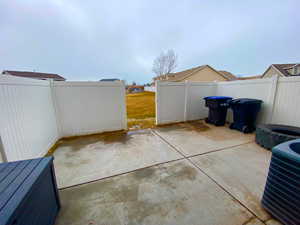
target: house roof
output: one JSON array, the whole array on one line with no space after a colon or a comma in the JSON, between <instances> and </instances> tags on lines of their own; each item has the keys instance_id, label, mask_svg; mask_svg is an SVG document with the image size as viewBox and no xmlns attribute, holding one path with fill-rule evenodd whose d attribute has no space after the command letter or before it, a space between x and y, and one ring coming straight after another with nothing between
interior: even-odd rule
<instances>
[{"instance_id":1,"label":"house roof","mask_svg":"<svg viewBox=\"0 0 300 225\"><path fill-rule=\"evenodd\" d=\"M165 74L167 75L162 75L158 77L155 78L163 77L167 76L168 77L167 81L181 81L191 76L197 72L205 68L206 67L208 67L213 70L217 73L223 77L227 80L233 80L237 78L232 74L230 72L224 71L218 71L208 65L203 65L196 67L186 70L180 72Z\"/></svg>"},{"instance_id":2,"label":"house roof","mask_svg":"<svg viewBox=\"0 0 300 225\"><path fill-rule=\"evenodd\" d=\"M106 79L102 79L99 81L119 81L121 79L113 78L108 79L110 78Z\"/></svg>"},{"instance_id":3,"label":"house roof","mask_svg":"<svg viewBox=\"0 0 300 225\"><path fill-rule=\"evenodd\" d=\"M226 77L227 77L228 80L236 80L237 78L235 75L227 71L223 70L221 70L217 71L221 73Z\"/></svg>"},{"instance_id":4,"label":"house roof","mask_svg":"<svg viewBox=\"0 0 300 225\"><path fill-rule=\"evenodd\" d=\"M271 64L271 66L269 66L267 70L266 70L262 76L263 77L271 67L275 68L277 71L281 73L281 75L286 76L291 76L291 74L289 74L287 70L293 68L295 66L300 65L300 63L292 63L288 64Z\"/></svg>"},{"instance_id":5,"label":"house roof","mask_svg":"<svg viewBox=\"0 0 300 225\"><path fill-rule=\"evenodd\" d=\"M292 64L271 64L278 70L282 73L282 75L286 76L290 76L292 75L287 72L287 69L289 69L297 65L298 65L298 63L294 63Z\"/></svg>"},{"instance_id":6,"label":"house roof","mask_svg":"<svg viewBox=\"0 0 300 225\"><path fill-rule=\"evenodd\" d=\"M28 78L45 79L52 79L62 81L66 80L65 78L57 74L47 73L34 72L20 71L14 71L6 70L1 73L3 74L7 74L15 76Z\"/></svg>"},{"instance_id":7,"label":"house roof","mask_svg":"<svg viewBox=\"0 0 300 225\"><path fill-rule=\"evenodd\" d=\"M139 88L143 89L145 87L142 85L129 85L125 87L127 88L125 89Z\"/></svg>"},{"instance_id":8,"label":"house roof","mask_svg":"<svg viewBox=\"0 0 300 225\"><path fill-rule=\"evenodd\" d=\"M168 81L178 81L183 80L188 77L199 71L205 67L206 66L200 66L186 70L180 72L167 74L168 76Z\"/></svg>"},{"instance_id":9,"label":"house roof","mask_svg":"<svg viewBox=\"0 0 300 225\"><path fill-rule=\"evenodd\" d=\"M236 79L240 80L247 80L254 79L258 79L262 78L262 75L253 75L255 76L251 76L239 77Z\"/></svg>"}]
</instances>

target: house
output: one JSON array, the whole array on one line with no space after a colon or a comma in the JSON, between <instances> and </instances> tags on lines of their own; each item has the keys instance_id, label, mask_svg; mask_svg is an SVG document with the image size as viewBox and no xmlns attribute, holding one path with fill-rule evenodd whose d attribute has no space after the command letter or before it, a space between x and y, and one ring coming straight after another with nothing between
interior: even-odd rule
<instances>
[{"instance_id":1,"label":"house","mask_svg":"<svg viewBox=\"0 0 300 225\"><path fill-rule=\"evenodd\" d=\"M102 81L107 82L120 81L120 79L114 78L109 78L107 79L101 79L100 82L104 82Z\"/></svg>"},{"instance_id":2,"label":"house","mask_svg":"<svg viewBox=\"0 0 300 225\"><path fill-rule=\"evenodd\" d=\"M140 85L129 85L125 87L127 88L126 89L127 93L136 93L143 92L144 90L144 86Z\"/></svg>"},{"instance_id":3,"label":"house","mask_svg":"<svg viewBox=\"0 0 300 225\"><path fill-rule=\"evenodd\" d=\"M251 76L239 77L236 79L241 80L247 80L258 79L262 78L262 75L254 75L256 76Z\"/></svg>"},{"instance_id":4,"label":"house","mask_svg":"<svg viewBox=\"0 0 300 225\"><path fill-rule=\"evenodd\" d=\"M291 64L273 64L270 66L269 66L267 70L263 73L262 78L273 77L271 76L277 75L282 77L299 76L300 76L300 63L295 63Z\"/></svg>"},{"instance_id":5,"label":"house","mask_svg":"<svg viewBox=\"0 0 300 225\"><path fill-rule=\"evenodd\" d=\"M197 67L179 72L166 74L167 75L163 75L153 78L154 81L158 80L163 81L177 82L186 81L210 82L213 81L229 81L236 80L235 76L229 72L221 70L222 71L218 71L208 65L203 65Z\"/></svg>"},{"instance_id":6,"label":"house","mask_svg":"<svg viewBox=\"0 0 300 225\"><path fill-rule=\"evenodd\" d=\"M25 78L29 78L43 80L47 80L52 79L55 81L63 81L67 80L63 77L57 74L47 73L34 72L22 71L16 71L4 70L2 73L2 75L13 76L21 77Z\"/></svg>"}]
</instances>

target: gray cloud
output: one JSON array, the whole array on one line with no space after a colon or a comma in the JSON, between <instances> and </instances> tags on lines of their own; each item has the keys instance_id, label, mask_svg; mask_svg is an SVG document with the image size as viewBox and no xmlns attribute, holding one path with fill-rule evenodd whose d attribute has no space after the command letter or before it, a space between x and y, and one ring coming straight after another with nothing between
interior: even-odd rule
<instances>
[{"instance_id":1,"label":"gray cloud","mask_svg":"<svg viewBox=\"0 0 300 225\"><path fill-rule=\"evenodd\" d=\"M149 82L153 75L151 69L153 60L161 51L172 48L179 54L179 70L203 64L209 64L218 69L225 69L236 74L256 75L263 72L270 63L300 62L299 32L300 18L298 11L300 4L298 0L275 1L268 0L264 1L192 1L148 1L144 0L118 1L42 0L13 1L5 0L0 2L0 69L31 70L59 73L71 80L98 80L104 77L119 77L128 81Z\"/></svg>"}]
</instances>

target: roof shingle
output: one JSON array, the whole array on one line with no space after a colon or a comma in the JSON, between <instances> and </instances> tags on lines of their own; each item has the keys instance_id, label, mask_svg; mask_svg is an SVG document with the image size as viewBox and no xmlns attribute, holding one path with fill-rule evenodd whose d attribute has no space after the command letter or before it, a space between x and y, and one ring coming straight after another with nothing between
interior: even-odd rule
<instances>
[{"instance_id":1,"label":"roof shingle","mask_svg":"<svg viewBox=\"0 0 300 225\"><path fill-rule=\"evenodd\" d=\"M63 81L67 80L63 77L57 74L47 73L34 72L22 71L14 71L6 70L1 73L3 74L8 74L14 76L29 78L42 79L53 79L59 81Z\"/></svg>"},{"instance_id":2,"label":"roof shingle","mask_svg":"<svg viewBox=\"0 0 300 225\"><path fill-rule=\"evenodd\" d=\"M284 76L290 76L292 75L288 73L287 69L289 69L294 66L297 65L298 65L298 63L295 63L291 64L272 64L275 68L281 72Z\"/></svg>"},{"instance_id":3,"label":"roof shingle","mask_svg":"<svg viewBox=\"0 0 300 225\"><path fill-rule=\"evenodd\" d=\"M214 69L208 65L204 65L196 67L190 69L179 72L173 73L171 73L157 77L154 79L156 80L161 77L166 77L168 78L163 80L170 81L181 81L199 71L206 67L208 67L212 69L228 80L236 80L237 78L231 73L227 71L218 71Z\"/></svg>"}]
</instances>

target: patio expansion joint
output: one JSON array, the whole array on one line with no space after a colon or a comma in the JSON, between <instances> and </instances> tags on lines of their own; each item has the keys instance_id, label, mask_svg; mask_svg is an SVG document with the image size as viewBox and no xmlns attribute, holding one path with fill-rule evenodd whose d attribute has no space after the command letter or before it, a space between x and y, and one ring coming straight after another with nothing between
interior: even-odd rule
<instances>
[{"instance_id":1,"label":"patio expansion joint","mask_svg":"<svg viewBox=\"0 0 300 225\"><path fill-rule=\"evenodd\" d=\"M264 224L265 224L265 222L259 218L245 205L233 195L228 191L220 184L213 178L203 170L195 163L191 160L191 158L197 156L207 154L214 152L221 151L226 149L243 145L248 144L254 142L254 141L249 142L241 144L234 146L224 148L213 151L207 152L208 153L203 153L187 157L173 145L169 142L163 137L158 133L156 131L152 130L152 132L160 138L167 144L175 151L181 155L201 172L205 175L219 187L224 191L243 207L250 213L251 213L253 217L250 218L251 221L253 218L257 218L258 220Z\"/></svg>"},{"instance_id":2,"label":"patio expansion joint","mask_svg":"<svg viewBox=\"0 0 300 225\"><path fill-rule=\"evenodd\" d=\"M238 147L243 145L252 144L250 143L255 143L255 141L250 141L248 142L247 142L240 144L235 145L223 148L221 148L207 152L203 153L196 154L188 156L185 157L190 158L191 158L199 156L208 154L217 152L233 148ZM234 148L233 150L235 150Z\"/></svg>"},{"instance_id":3,"label":"patio expansion joint","mask_svg":"<svg viewBox=\"0 0 300 225\"><path fill-rule=\"evenodd\" d=\"M66 187L58 188L59 190L63 190L76 187L87 184L100 181L107 179L113 178L119 176L120 176L134 172L145 169L161 165L178 161L183 160L184 160L184 157L180 157L180 158L163 162L158 163L144 167L139 168L132 170L121 173L115 174L110 176L104 177L97 179L81 183L73 185L68 186Z\"/></svg>"}]
</instances>

